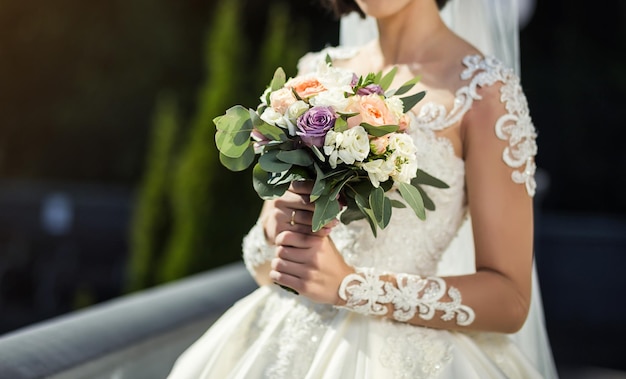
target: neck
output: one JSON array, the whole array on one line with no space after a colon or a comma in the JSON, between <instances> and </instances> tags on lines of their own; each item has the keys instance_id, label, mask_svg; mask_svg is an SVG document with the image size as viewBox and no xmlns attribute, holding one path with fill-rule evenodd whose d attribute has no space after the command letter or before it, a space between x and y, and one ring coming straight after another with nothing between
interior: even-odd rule
<instances>
[{"instance_id":1,"label":"neck","mask_svg":"<svg viewBox=\"0 0 626 379\"><path fill-rule=\"evenodd\" d=\"M449 31L441 19L435 1L431 0L411 1L402 11L388 17L377 20L379 32L379 46L383 61L381 62L383 66L424 62L435 59L441 40Z\"/></svg>"}]
</instances>

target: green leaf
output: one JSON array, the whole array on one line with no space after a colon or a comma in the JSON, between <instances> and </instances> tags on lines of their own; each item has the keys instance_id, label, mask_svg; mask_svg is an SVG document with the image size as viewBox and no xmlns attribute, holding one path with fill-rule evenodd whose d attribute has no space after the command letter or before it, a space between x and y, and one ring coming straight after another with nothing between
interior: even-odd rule
<instances>
[{"instance_id":1,"label":"green leaf","mask_svg":"<svg viewBox=\"0 0 626 379\"><path fill-rule=\"evenodd\" d=\"M344 224L348 224L354 221L362 219L367 217L360 209L356 203L353 197L349 196L346 196L346 206L340 216L340 221Z\"/></svg>"},{"instance_id":2,"label":"green leaf","mask_svg":"<svg viewBox=\"0 0 626 379\"><path fill-rule=\"evenodd\" d=\"M369 201L370 207L375 217L376 222L379 227L383 229L387 226L391 218L392 206L390 199L386 196L382 188L378 187L379 188L374 188L370 194Z\"/></svg>"},{"instance_id":3,"label":"green leaf","mask_svg":"<svg viewBox=\"0 0 626 379\"><path fill-rule=\"evenodd\" d=\"M262 120L259 116L256 111L250 109L249 112L253 127L260 133L270 140L275 141L287 141L288 138L284 130L279 127L269 124Z\"/></svg>"},{"instance_id":4,"label":"green leaf","mask_svg":"<svg viewBox=\"0 0 626 379\"><path fill-rule=\"evenodd\" d=\"M314 166L316 173L316 177L314 185L310 195L310 201L315 202L324 192L326 188L326 182L324 179L324 174L320 167L315 163Z\"/></svg>"},{"instance_id":5,"label":"green leaf","mask_svg":"<svg viewBox=\"0 0 626 379\"><path fill-rule=\"evenodd\" d=\"M417 176L411 180L411 184L416 186L421 184L444 189L449 188L449 185L439 179L432 176L426 172L418 168L417 172Z\"/></svg>"},{"instance_id":6,"label":"green leaf","mask_svg":"<svg viewBox=\"0 0 626 379\"><path fill-rule=\"evenodd\" d=\"M327 224L334 219L335 219L340 212L340 207L339 202L336 198L336 196L332 194L323 195L319 197L315 203L315 207L313 215L312 226L312 231L315 232L321 230L323 226Z\"/></svg>"},{"instance_id":7,"label":"green leaf","mask_svg":"<svg viewBox=\"0 0 626 379\"><path fill-rule=\"evenodd\" d=\"M289 170L273 176L268 180L268 184L275 185L289 184L294 181L305 180L309 180L310 176L307 171L297 166L292 166Z\"/></svg>"},{"instance_id":8,"label":"green leaf","mask_svg":"<svg viewBox=\"0 0 626 379\"><path fill-rule=\"evenodd\" d=\"M428 210L433 211L436 209L435 205L431 198L428 195L423 189L421 186L416 186L422 197L424 203L424 207Z\"/></svg>"},{"instance_id":9,"label":"green leaf","mask_svg":"<svg viewBox=\"0 0 626 379\"><path fill-rule=\"evenodd\" d=\"M387 134L395 132L399 129L399 125L390 125L374 126L370 124L364 123L360 124L367 132L369 134L375 137L381 137Z\"/></svg>"},{"instance_id":10,"label":"green leaf","mask_svg":"<svg viewBox=\"0 0 626 379\"><path fill-rule=\"evenodd\" d=\"M346 120L342 117L340 117L335 120L335 124L333 128L334 131L338 133L346 131L348 129L348 125Z\"/></svg>"},{"instance_id":11,"label":"green leaf","mask_svg":"<svg viewBox=\"0 0 626 379\"><path fill-rule=\"evenodd\" d=\"M250 117L249 111L241 105L235 105L227 110L224 115L219 116L214 118L213 121L216 126L217 130L219 130L230 133L235 133L239 131L243 125L245 121L249 119Z\"/></svg>"},{"instance_id":12,"label":"green leaf","mask_svg":"<svg viewBox=\"0 0 626 379\"><path fill-rule=\"evenodd\" d=\"M355 194L355 202L360 210L364 214L366 219L367 219L371 229L375 238L377 235L377 225L375 217L372 211L368 206L367 200L360 194Z\"/></svg>"},{"instance_id":13,"label":"green leaf","mask_svg":"<svg viewBox=\"0 0 626 379\"><path fill-rule=\"evenodd\" d=\"M286 82L286 75L284 71L281 67L278 67L275 72L272 80L270 84L270 88L272 92L277 90L283 87Z\"/></svg>"},{"instance_id":14,"label":"green leaf","mask_svg":"<svg viewBox=\"0 0 626 379\"><path fill-rule=\"evenodd\" d=\"M319 160L322 162L326 162L326 158L316 145L312 145L311 148L314 154L317 158Z\"/></svg>"},{"instance_id":15,"label":"green leaf","mask_svg":"<svg viewBox=\"0 0 626 379\"><path fill-rule=\"evenodd\" d=\"M219 151L225 155L232 158L237 158L243 155L246 150L248 149L251 144L248 133L248 140L241 144L236 144L236 135L231 134L218 130L215 135L215 141Z\"/></svg>"},{"instance_id":16,"label":"green leaf","mask_svg":"<svg viewBox=\"0 0 626 379\"><path fill-rule=\"evenodd\" d=\"M412 79L408 81L405 83L395 91L393 95L397 96L402 95L406 93L410 90L421 80L421 76L417 76Z\"/></svg>"},{"instance_id":17,"label":"green leaf","mask_svg":"<svg viewBox=\"0 0 626 379\"><path fill-rule=\"evenodd\" d=\"M425 95L425 91L423 91L416 94L401 98L402 103L403 101L403 106L404 112L409 112L419 101L423 99Z\"/></svg>"},{"instance_id":18,"label":"green leaf","mask_svg":"<svg viewBox=\"0 0 626 379\"><path fill-rule=\"evenodd\" d=\"M398 183L398 189L402 197L407 203L414 211L418 218L424 220L426 217L424 203L420 193L417 188L410 184L404 183Z\"/></svg>"},{"instance_id":19,"label":"green leaf","mask_svg":"<svg viewBox=\"0 0 626 379\"><path fill-rule=\"evenodd\" d=\"M277 155L281 150L271 150L261 155L259 159L259 163L263 169L268 172L278 173L286 171L290 169L292 165L284 162L278 159L277 160Z\"/></svg>"},{"instance_id":20,"label":"green leaf","mask_svg":"<svg viewBox=\"0 0 626 379\"><path fill-rule=\"evenodd\" d=\"M253 127L248 110L238 105L227 110L225 114L214 119L217 130L215 137L216 146L220 152L229 157L234 158L240 157L248 147L250 143L250 137Z\"/></svg>"},{"instance_id":21,"label":"green leaf","mask_svg":"<svg viewBox=\"0 0 626 379\"><path fill-rule=\"evenodd\" d=\"M276 157L279 160L286 163L301 166L307 167L313 164L313 160L311 156L303 149L294 149L296 150L279 151Z\"/></svg>"},{"instance_id":22,"label":"green leaf","mask_svg":"<svg viewBox=\"0 0 626 379\"><path fill-rule=\"evenodd\" d=\"M398 208L403 209L401 208L406 208L406 204L398 200L393 200L392 198L391 203L392 207L394 208Z\"/></svg>"},{"instance_id":23,"label":"green leaf","mask_svg":"<svg viewBox=\"0 0 626 379\"><path fill-rule=\"evenodd\" d=\"M391 85L396 74L398 69L395 65L391 70L380 79L379 84L383 90L384 91L386 91Z\"/></svg>"},{"instance_id":24,"label":"green leaf","mask_svg":"<svg viewBox=\"0 0 626 379\"><path fill-rule=\"evenodd\" d=\"M242 171L248 168L252 163L254 161L255 155L252 145L238 158L232 158L227 156L222 153L219 154L219 158L221 163L228 169L235 172Z\"/></svg>"},{"instance_id":25,"label":"green leaf","mask_svg":"<svg viewBox=\"0 0 626 379\"><path fill-rule=\"evenodd\" d=\"M289 183L281 185L271 185L267 183L270 178L270 174L261 168L260 164L257 163L253 169L253 186L255 190L260 197L265 200L270 200L281 196L285 193L289 186Z\"/></svg>"},{"instance_id":26,"label":"green leaf","mask_svg":"<svg viewBox=\"0 0 626 379\"><path fill-rule=\"evenodd\" d=\"M328 53L327 53L325 57L325 62L328 64L332 65L332 59Z\"/></svg>"}]
</instances>

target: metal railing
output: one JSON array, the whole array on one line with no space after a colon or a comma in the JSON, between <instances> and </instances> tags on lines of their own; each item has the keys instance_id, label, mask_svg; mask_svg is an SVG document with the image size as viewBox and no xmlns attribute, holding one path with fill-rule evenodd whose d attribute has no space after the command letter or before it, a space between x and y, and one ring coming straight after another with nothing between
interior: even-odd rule
<instances>
[{"instance_id":1,"label":"metal railing","mask_svg":"<svg viewBox=\"0 0 626 379\"><path fill-rule=\"evenodd\" d=\"M256 285L241 263L235 263L169 284L130 295L15 331L0 337L0 379L28 379L41 378L70 379L79 378L152 379L165 378L176 358L216 320L234 302L254 289Z\"/></svg>"}]
</instances>

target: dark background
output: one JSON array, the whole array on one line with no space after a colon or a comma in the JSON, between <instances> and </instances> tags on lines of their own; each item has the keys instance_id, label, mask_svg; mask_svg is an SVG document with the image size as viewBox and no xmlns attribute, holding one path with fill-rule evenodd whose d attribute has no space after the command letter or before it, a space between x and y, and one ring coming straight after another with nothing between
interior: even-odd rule
<instances>
[{"instance_id":1,"label":"dark background","mask_svg":"<svg viewBox=\"0 0 626 379\"><path fill-rule=\"evenodd\" d=\"M206 38L218 5L213 1L188 0L173 2L163 0L101 1L58 0L52 1L0 1L0 333L121 295L127 290L131 219L144 173L157 100L164 93L174 94L182 120L192 119L199 106L196 99L207 70ZM626 369L622 344L626 337L626 307L622 302L626 279L626 197L626 157L623 112L626 89L626 2L538 1L533 17L521 32L522 81L538 133L540 182L545 189L537 198L536 252L548 327L557 363L561 366L587 365ZM311 0L283 3L289 11L288 33L304 52L337 43L338 25ZM239 28L245 38L232 42L251 57L259 55L275 1L243 0ZM245 222L228 237L238 242L258 210L259 202L236 204L222 202L223 213L245 212ZM251 106L263 87L255 81L244 95ZM239 259L235 250L228 256L215 257L213 263ZM254 69L255 59L246 59L241 66ZM285 67L293 76L295 60ZM191 126L183 126L181 134L190 133Z\"/></svg>"}]
</instances>

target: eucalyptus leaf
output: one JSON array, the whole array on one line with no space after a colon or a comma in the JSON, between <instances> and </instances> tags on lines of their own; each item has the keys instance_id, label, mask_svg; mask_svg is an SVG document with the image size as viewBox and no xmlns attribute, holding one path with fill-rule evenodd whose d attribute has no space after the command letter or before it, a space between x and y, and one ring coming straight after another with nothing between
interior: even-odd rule
<instances>
[{"instance_id":1,"label":"eucalyptus leaf","mask_svg":"<svg viewBox=\"0 0 626 379\"><path fill-rule=\"evenodd\" d=\"M424 203L421 195L417 188L410 184L404 183L398 183L398 189L402 197L407 203L414 211L418 218L422 220L426 218Z\"/></svg>"},{"instance_id":2,"label":"eucalyptus leaf","mask_svg":"<svg viewBox=\"0 0 626 379\"><path fill-rule=\"evenodd\" d=\"M377 224L379 224L382 222L384 215L384 205L385 193L380 187L376 187L371 190L369 197L369 204L372 211L375 217Z\"/></svg>"},{"instance_id":3,"label":"eucalyptus leaf","mask_svg":"<svg viewBox=\"0 0 626 379\"><path fill-rule=\"evenodd\" d=\"M235 133L239 132L242 128L245 122L250 119L250 114L248 110L244 107L240 105L235 105L227 110L224 115L219 116L214 118L213 121L216 126L217 130L219 130L230 133Z\"/></svg>"},{"instance_id":4,"label":"eucalyptus leaf","mask_svg":"<svg viewBox=\"0 0 626 379\"><path fill-rule=\"evenodd\" d=\"M251 144L247 150L238 158L232 158L227 156L220 152L219 157L221 163L228 169L235 172L242 171L246 169L253 163L255 156L254 150Z\"/></svg>"},{"instance_id":5,"label":"eucalyptus leaf","mask_svg":"<svg viewBox=\"0 0 626 379\"><path fill-rule=\"evenodd\" d=\"M324 226L337 217L341 210L339 202L333 194L327 194L319 197L315 203L312 224L312 231L316 232L322 229Z\"/></svg>"},{"instance_id":6,"label":"eucalyptus leaf","mask_svg":"<svg viewBox=\"0 0 626 379\"><path fill-rule=\"evenodd\" d=\"M251 121L254 128L260 133L268 139L272 141L286 141L289 139L285 133L284 129L267 123L261 119L257 113L253 110L249 110L250 116Z\"/></svg>"},{"instance_id":7,"label":"eucalyptus leaf","mask_svg":"<svg viewBox=\"0 0 626 379\"><path fill-rule=\"evenodd\" d=\"M277 90L283 87L286 82L286 75L284 71L280 66L279 68L277 68L275 72L272 80L270 84L270 88L272 92Z\"/></svg>"},{"instance_id":8,"label":"eucalyptus leaf","mask_svg":"<svg viewBox=\"0 0 626 379\"><path fill-rule=\"evenodd\" d=\"M409 112L417 103L423 99L425 95L424 91L412 95L401 98L403 105L404 112Z\"/></svg>"},{"instance_id":9,"label":"eucalyptus leaf","mask_svg":"<svg viewBox=\"0 0 626 379\"><path fill-rule=\"evenodd\" d=\"M406 208L406 204L398 200L391 199L391 204L393 208L397 208L401 209Z\"/></svg>"},{"instance_id":10,"label":"eucalyptus leaf","mask_svg":"<svg viewBox=\"0 0 626 379\"><path fill-rule=\"evenodd\" d=\"M417 76L412 79L408 81L405 83L394 92L394 95L398 96L406 93L409 91L421 80L421 76Z\"/></svg>"},{"instance_id":11,"label":"eucalyptus leaf","mask_svg":"<svg viewBox=\"0 0 626 379\"><path fill-rule=\"evenodd\" d=\"M384 91L386 91L391 85L396 74L398 69L395 65L390 71L381 78L379 84L383 90Z\"/></svg>"},{"instance_id":12,"label":"eucalyptus leaf","mask_svg":"<svg viewBox=\"0 0 626 379\"><path fill-rule=\"evenodd\" d=\"M307 167L313 164L313 160L311 156L303 149L294 149L296 150L278 151L276 158L281 161L290 164Z\"/></svg>"},{"instance_id":13,"label":"eucalyptus leaf","mask_svg":"<svg viewBox=\"0 0 626 379\"><path fill-rule=\"evenodd\" d=\"M374 126L370 124L364 123L360 124L367 132L369 134L375 137L381 137L390 133L396 132L399 128L399 126L397 125L388 125Z\"/></svg>"},{"instance_id":14,"label":"eucalyptus leaf","mask_svg":"<svg viewBox=\"0 0 626 379\"><path fill-rule=\"evenodd\" d=\"M277 186L268 184L268 179L270 178L270 174L266 171L261 168L260 164L257 163L253 170L253 186L255 190L260 197L265 200L269 200L274 199L283 195L289 187L289 183Z\"/></svg>"},{"instance_id":15,"label":"eucalyptus leaf","mask_svg":"<svg viewBox=\"0 0 626 379\"><path fill-rule=\"evenodd\" d=\"M310 202L314 202L323 194L326 189L326 182L323 172L318 164L313 164L316 172L316 177L315 182L310 195Z\"/></svg>"},{"instance_id":16,"label":"eucalyptus leaf","mask_svg":"<svg viewBox=\"0 0 626 379\"><path fill-rule=\"evenodd\" d=\"M316 145L312 145L311 148L312 151L319 161L324 162L326 161L326 158Z\"/></svg>"},{"instance_id":17,"label":"eucalyptus leaf","mask_svg":"<svg viewBox=\"0 0 626 379\"><path fill-rule=\"evenodd\" d=\"M230 134L226 132L218 130L215 135L215 139L216 145L219 151L223 154L231 158L238 158L244 154L251 144L248 133L248 139L244 143L240 144L235 144L236 135Z\"/></svg>"},{"instance_id":18,"label":"eucalyptus leaf","mask_svg":"<svg viewBox=\"0 0 626 379\"><path fill-rule=\"evenodd\" d=\"M259 159L259 163L263 169L268 172L278 173L286 171L290 169L292 165L284 162L278 159L277 160L277 155L281 150L271 150L261 155Z\"/></svg>"},{"instance_id":19,"label":"eucalyptus leaf","mask_svg":"<svg viewBox=\"0 0 626 379\"><path fill-rule=\"evenodd\" d=\"M428 210L433 211L436 209L434 202L432 200L424 190L421 186L416 186L422 197L424 203L424 207Z\"/></svg>"},{"instance_id":20,"label":"eucalyptus leaf","mask_svg":"<svg viewBox=\"0 0 626 379\"><path fill-rule=\"evenodd\" d=\"M360 210L364 215L369 224L371 229L375 238L377 235L377 225L375 217L372 211L368 206L367 200L359 194L355 194L355 202Z\"/></svg>"},{"instance_id":21,"label":"eucalyptus leaf","mask_svg":"<svg viewBox=\"0 0 626 379\"><path fill-rule=\"evenodd\" d=\"M289 170L281 173L272 177L268 180L268 184L275 185L289 184L294 181L309 180L310 176L307 171L297 166L292 166Z\"/></svg>"},{"instance_id":22,"label":"eucalyptus leaf","mask_svg":"<svg viewBox=\"0 0 626 379\"><path fill-rule=\"evenodd\" d=\"M344 224L348 224L354 221L363 219L367 217L358 207L355 202L352 206L347 206L343 211L340 216L340 221Z\"/></svg>"},{"instance_id":23,"label":"eucalyptus leaf","mask_svg":"<svg viewBox=\"0 0 626 379\"><path fill-rule=\"evenodd\" d=\"M414 185L419 185L421 184L444 189L450 188L448 184L436 178L424 171L418 168L417 172L417 176L410 181Z\"/></svg>"}]
</instances>

